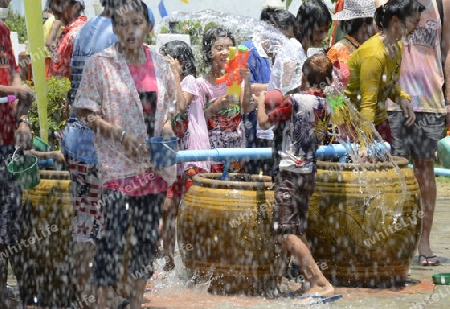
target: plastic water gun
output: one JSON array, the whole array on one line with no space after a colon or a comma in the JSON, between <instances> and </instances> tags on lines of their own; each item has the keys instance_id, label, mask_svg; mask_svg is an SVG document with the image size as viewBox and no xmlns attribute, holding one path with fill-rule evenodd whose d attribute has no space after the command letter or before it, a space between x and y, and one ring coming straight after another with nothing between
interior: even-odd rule
<instances>
[{"instance_id":1,"label":"plastic water gun","mask_svg":"<svg viewBox=\"0 0 450 309\"><path fill-rule=\"evenodd\" d=\"M229 48L229 53L228 62L225 66L226 73L221 77L216 79L216 83L220 84L225 82L228 87L227 94L235 96L236 103L240 97L241 85L242 79L240 73L240 69L248 67L247 63L249 55L249 50L246 46L242 45L238 45L237 47L231 46Z\"/></svg>"}]
</instances>

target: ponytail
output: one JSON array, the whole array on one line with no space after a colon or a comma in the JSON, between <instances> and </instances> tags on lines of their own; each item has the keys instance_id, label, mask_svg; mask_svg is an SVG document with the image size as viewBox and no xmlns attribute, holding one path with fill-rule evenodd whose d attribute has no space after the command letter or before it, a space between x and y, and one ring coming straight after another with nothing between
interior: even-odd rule
<instances>
[{"instance_id":1,"label":"ponytail","mask_svg":"<svg viewBox=\"0 0 450 309\"><path fill-rule=\"evenodd\" d=\"M384 4L376 8L374 19L375 17L376 26L381 30L383 30L384 20L385 11Z\"/></svg>"},{"instance_id":2,"label":"ponytail","mask_svg":"<svg viewBox=\"0 0 450 309\"><path fill-rule=\"evenodd\" d=\"M422 12L426 9L421 3L416 0L390 0L383 5L380 5L376 10L375 15L375 19L377 27L382 30L387 28L393 16L396 16L400 21L405 21L406 17L410 16L416 12Z\"/></svg>"}]
</instances>

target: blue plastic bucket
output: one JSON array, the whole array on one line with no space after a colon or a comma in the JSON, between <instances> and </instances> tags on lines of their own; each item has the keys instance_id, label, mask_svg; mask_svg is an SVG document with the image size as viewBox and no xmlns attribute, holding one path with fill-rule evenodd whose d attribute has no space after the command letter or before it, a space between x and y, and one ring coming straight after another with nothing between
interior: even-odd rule
<instances>
[{"instance_id":1,"label":"blue plastic bucket","mask_svg":"<svg viewBox=\"0 0 450 309\"><path fill-rule=\"evenodd\" d=\"M150 148L151 160L152 164L156 167L168 167L176 164L176 155L178 147L178 137L173 136L168 140L163 140L163 136L151 137L148 141Z\"/></svg>"},{"instance_id":2,"label":"blue plastic bucket","mask_svg":"<svg viewBox=\"0 0 450 309\"><path fill-rule=\"evenodd\" d=\"M448 136L438 141L437 146L437 151L439 160L444 167L446 168L450 168L450 136Z\"/></svg>"}]
</instances>

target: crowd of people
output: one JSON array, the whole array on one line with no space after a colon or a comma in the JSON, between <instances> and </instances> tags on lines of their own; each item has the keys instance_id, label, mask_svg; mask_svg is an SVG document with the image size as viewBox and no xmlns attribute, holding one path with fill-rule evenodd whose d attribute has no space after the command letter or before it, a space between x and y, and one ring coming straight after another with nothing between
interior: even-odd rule
<instances>
[{"instance_id":1,"label":"crowd of people","mask_svg":"<svg viewBox=\"0 0 450 309\"><path fill-rule=\"evenodd\" d=\"M48 49L47 76L69 77L72 86L67 98L67 125L64 131L62 150L71 178L70 196L73 206L72 230L74 271L79 299L96 294L95 308L107 308L116 294L115 287L125 276L128 287L125 301L132 309L141 308L145 286L154 272L152 264L160 247L161 238L166 273L175 269L175 222L180 203L197 173L242 172L272 176L275 194L274 217L274 237L295 259L302 269L313 269L314 276L307 276L309 293L332 295L335 289L318 267L310 251L304 235L310 198L315 188L315 151L325 141L331 119L331 108L327 101L325 88L338 83L339 87L364 117L373 124L382 138L391 144L392 154L413 159L415 175L419 184L425 216L418 250L420 264L426 266L439 265L439 260L430 247L430 235L436 198L436 185L433 171L437 141L443 137L445 125L450 126L450 41L441 34L450 24L450 4L434 0L344 0L342 11L332 15L322 0L306 0L300 5L296 17L285 9L263 8L260 19L279 30L286 43L275 52L257 41L237 42L233 33L224 25L211 27L204 32L202 42L203 60L210 68L203 76L197 76L196 64L191 47L183 41L170 41L156 50L145 44L145 39L155 26L155 17L142 0L102 0L103 13L88 21L84 14L84 0L49 0L47 6L52 18L46 18L44 29ZM12 49L8 28L0 21L0 97L14 95L16 99L8 104L0 104L0 165L0 252L18 241L22 190L7 171L6 164L16 148L31 150L31 137L28 111L34 99L34 93L21 79ZM274 155L270 161L233 162L229 167L220 162L201 161L180 163L169 167L155 167L151 161L147 140L153 136L178 137L179 150L204 150L216 148L273 147ZM222 76L232 47L242 43L249 51L248 68L240 68L241 92L239 97L227 94L227 85L216 81ZM334 19L339 22L344 37L325 51L308 56L308 49L321 48ZM0 263L0 308L7 308L6 286L8 260L2 259ZM8 7L10 0L0 0L0 7ZM280 98L276 104L266 104L271 98ZM364 158L368 154L361 148L360 155Z\"/></svg>"}]
</instances>

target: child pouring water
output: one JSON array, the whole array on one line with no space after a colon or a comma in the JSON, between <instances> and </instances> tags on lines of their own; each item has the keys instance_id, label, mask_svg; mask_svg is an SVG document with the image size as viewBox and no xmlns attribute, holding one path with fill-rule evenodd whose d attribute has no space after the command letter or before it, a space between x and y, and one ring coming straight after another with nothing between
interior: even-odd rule
<instances>
[{"instance_id":1,"label":"child pouring water","mask_svg":"<svg viewBox=\"0 0 450 309\"><path fill-rule=\"evenodd\" d=\"M302 93L288 95L275 108L265 105L266 92L253 96L258 106L257 110L258 120L262 127L275 125L274 161L276 165L273 176L275 201L274 210L274 232L278 242L286 249L299 261L303 277L309 282L310 289L308 293L317 293L321 295L329 295L334 293L334 288L324 276L311 254L306 242L304 235L306 228L306 219L310 198L315 188L316 167L315 153L327 133L327 129L331 119L331 108L327 102L321 86L329 85L332 79L332 64L325 54L316 54L306 59L302 69Z\"/></svg>"}]
</instances>

